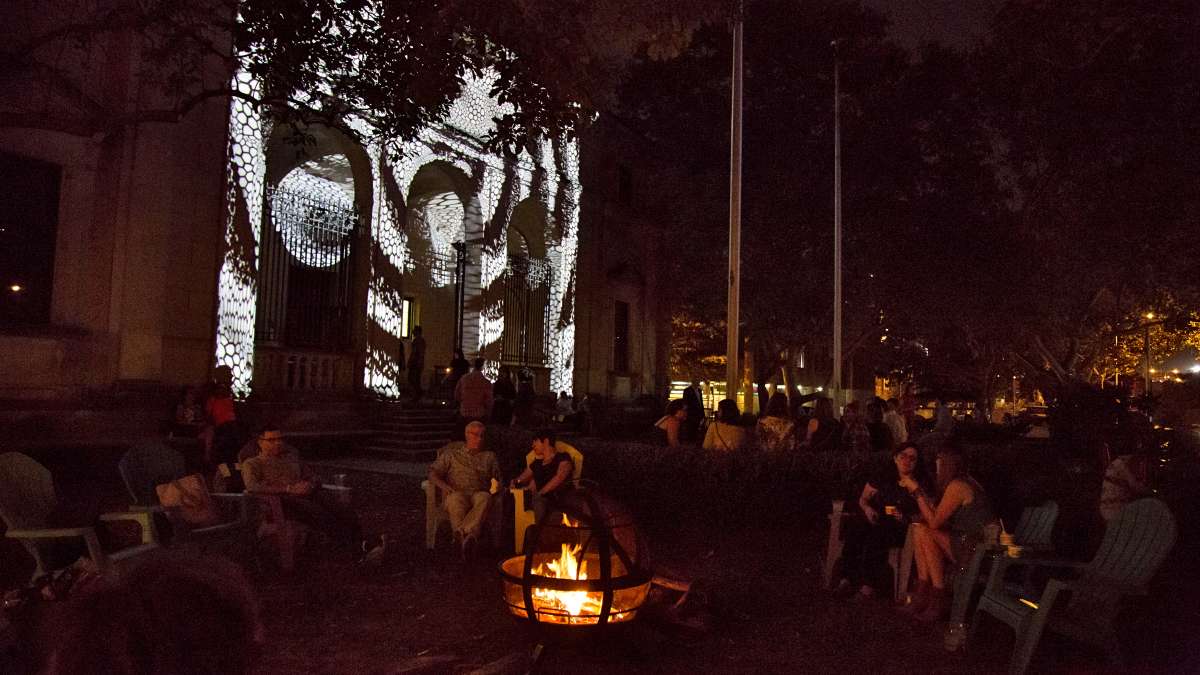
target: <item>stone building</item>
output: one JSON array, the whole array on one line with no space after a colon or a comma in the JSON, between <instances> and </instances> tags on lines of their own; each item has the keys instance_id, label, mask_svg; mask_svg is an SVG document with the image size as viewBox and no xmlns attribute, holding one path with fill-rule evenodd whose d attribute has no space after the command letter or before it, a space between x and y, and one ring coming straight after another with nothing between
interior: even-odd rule
<instances>
[{"instance_id":1,"label":"stone building","mask_svg":"<svg viewBox=\"0 0 1200 675\"><path fill-rule=\"evenodd\" d=\"M408 373L401 372L400 347L420 324L428 345L424 385L435 387L456 346L486 359L489 372L523 370L534 375L539 390L600 394L619 399L659 391L665 386L665 358L653 271L657 234L638 210L630 172L621 155L631 145L602 121L576 139L532 141L519 156L506 158L486 152L481 142L499 105L489 97L487 76L471 80L445 120L408 142L360 141L332 127L305 127L306 143L296 144L291 126L276 125L240 99L216 98L194 107L178 120L121 123L156 105L159 90L140 67L135 41L113 37L68 61L76 69L60 80L32 70L0 73L0 168L12 190L0 200L0 240L4 296L0 306L0 400L9 411L52 408L71 412L126 405L132 391L140 406L204 381L216 365L232 367L237 394L262 401L355 405L398 396ZM37 22L23 2L0 34ZM255 84L239 73L233 86L249 89Z\"/></svg>"}]
</instances>

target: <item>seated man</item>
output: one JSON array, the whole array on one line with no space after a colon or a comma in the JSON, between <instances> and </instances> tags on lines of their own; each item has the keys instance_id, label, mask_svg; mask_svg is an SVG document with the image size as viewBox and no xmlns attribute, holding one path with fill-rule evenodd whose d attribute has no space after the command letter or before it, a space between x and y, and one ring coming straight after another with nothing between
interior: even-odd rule
<instances>
[{"instance_id":1,"label":"seated man","mask_svg":"<svg viewBox=\"0 0 1200 675\"><path fill-rule=\"evenodd\" d=\"M331 539L362 557L368 548L357 515L349 507L338 502L332 495L322 490L311 469L300 460L295 449L285 443L277 424L262 425L255 441L259 450L257 454L244 460L240 466L247 493L279 495L285 518L302 523L327 535ZM372 559L378 558L383 552L377 548L369 554Z\"/></svg>"},{"instance_id":2,"label":"seated man","mask_svg":"<svg viewBox=\"0 0 1200 675\"><path fill-rule=\"evenodd\" d=\"M574 463L569 453L556 451L556 434L552 429L534 431L532 445L533 459L523 473L511 482L510 487L514 488L528 486L533 492L532 503L536 521L541 523L549 511L556 506L556 498L570 488L574 469Z\"/></svg>"},{"instance_id":3,"label":"seated man","mask_svg":"<svg viewBox=\"0 0 1200 675\"><path fill-rule=\"evenodd\" d=\"M465 558L473 552L488 511L491 494L490 490L492 481L500 479L499 464L494 453L483 449L484 424L474 421L465 427L465 442L453 442L445 446L429 469L429 480L445 494L444 504L456 539L460 543Z\"/></svg>"}]
</instances>

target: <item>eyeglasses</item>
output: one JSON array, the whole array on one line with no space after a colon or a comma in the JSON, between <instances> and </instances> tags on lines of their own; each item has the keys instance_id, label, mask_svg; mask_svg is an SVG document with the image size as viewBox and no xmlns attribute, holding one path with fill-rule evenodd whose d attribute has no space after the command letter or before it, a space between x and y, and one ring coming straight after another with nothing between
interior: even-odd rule
<instances>
[{"instance_id":1,"label":"eyeglasses","mask_svg":"<svg viewBox=\"0 0 1200 675\"><path fill-rule=\"evenodd\" d=\"M916 454L905 453L898 455L898 458L908 461L917 461L918 458Z\"/></svg>"}]
</instances>

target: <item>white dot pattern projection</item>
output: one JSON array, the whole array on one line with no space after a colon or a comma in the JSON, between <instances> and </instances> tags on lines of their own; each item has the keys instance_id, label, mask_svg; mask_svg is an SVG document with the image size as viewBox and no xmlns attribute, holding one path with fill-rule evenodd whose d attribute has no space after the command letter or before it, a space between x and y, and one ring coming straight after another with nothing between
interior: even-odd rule
<instances>
[{"instance_id":1,"label":"white dot pattern projection","mask_svg":"<svg viewBox=\"0 0 1200 675\"><path fill-rule=\"evenodd\" d=\"M578 240L579 168L577 143L565 140L540 142L532 155L524 151L514 161L484 151L482 140L494 129L495 119L513 109L496 101L490 93L497 74L466 75L464 90L441 126L423 129L412 142L372 141L366 149L372 175L370 279L367 291L368 337L363 384L383 397L399 396L398 343L403 324L405 277L428 270L433 287L453 283L453 266L415 265L414 236L429 244L431 260L453 261L452 243L467 241L468 275L481 297L472 298L464 332L476 343L463 345L467 352L486 356L486 371L495 375L505 323L503 293L496 285L502 283L508 260L508 227L516 204L530 198L544 215L546 261L551 265L546 355L553 391L572 391L574 348L574 280ZM264 125L251 105L239 99L231 104L228 220L226 226L226 250L221 272L216 362L233 367L236 393L248 395L252 376L259 226L262 222L265 170ZM416 175L433 162L451 167L464 177L462 186L420 195L410 195ZM303 173L284 180L304 182L303 189L324 192L335 187L321 183L323 179ZM256 85L244 74L237 75L235 84L251 92ZM377 138L359 118L352 123L364 138ZM272 204L272 217L279 223L289 218ZM313 244L286 240L285 245Z\"/></svg>"}]
</instances>

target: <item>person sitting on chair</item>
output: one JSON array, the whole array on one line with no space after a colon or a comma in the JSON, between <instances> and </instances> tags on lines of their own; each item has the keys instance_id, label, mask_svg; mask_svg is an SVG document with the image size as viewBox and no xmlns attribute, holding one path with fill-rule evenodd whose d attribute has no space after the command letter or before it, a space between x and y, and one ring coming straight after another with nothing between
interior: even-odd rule
<instances>
[{"instance_id":1,"label":"person sitting on chair","mask_svg":"<svg viewBox=\"0 0 1200 675\"><path fill-rule=\"evenodd\" d=\"M460 543L464 557L469 557L473 552L489 509L491 498L491 481L500 479L501 475L497 458L493 452L484 450L484 424L475 420L465 427L465 442L453 442L445 445L429 469L429 481L443 491L445 497L443 503L456 539Z\"/></svg>"},{"instance_id":2,"label":"person sitting on chair","mask_svg":"<svg viewBox=\"0 0 1200 675\"><path fill-rule=\"evenodd\" d=\"M310 467L301 462L295 448L286 444L278 425L269 423L261 426L255 441L259 452L241 462L241 471L247 493L279 495L285 517L303 524L323 533L340 545L350 548L359 556L366 556L369 548L356 513L351 508L338 502L333 495L321 489ZM373 560L382 554L381 544L368 554Z\"/></svg>"},{"instance_id":3,"label":"person sitting on chair","mask_svg":"<svg viewBox=\"0 0 1200 675\"><path fill-rule=\"evenodd\" d=\"M520 475L511 482L510 487L515 488L529 486L533 494L532 504L536 522L541 522L546 515L556 504L557 497L570 488L574 467L574 463L569 453L556 451L556 433L549 429L534 431L532 443L533 461Z\"/></svg>"}]
</instances>

